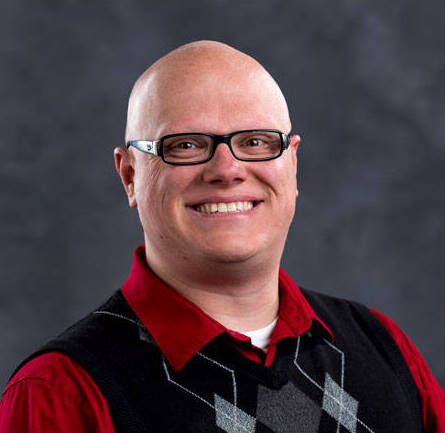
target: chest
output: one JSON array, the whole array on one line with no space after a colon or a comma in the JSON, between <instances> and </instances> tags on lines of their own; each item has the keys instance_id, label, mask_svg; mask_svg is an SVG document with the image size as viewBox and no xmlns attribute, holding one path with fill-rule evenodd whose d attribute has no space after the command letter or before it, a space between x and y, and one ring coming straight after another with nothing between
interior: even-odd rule
<instances>
[{"instance_id":1,"label":"chest","mask_svg":"<svg viewBox=\"0 0 445 433\"><path fill-rule=\"evenodd\" d=\"M271 432L281 433L302 432L308 433L347 432L423 432L421 420L414 415L411 402L399 380L390 367L375 349L362 343L352 351L344 345L321 338L315 338L308 334L282 343L273 368L267 368L242 359L233 351L213 347L200 353L180 372L175 372L165 359L160 355L158 365L150 371L144 381L149 387L136 387L131 391L132 403L147 431L164 432Z\"/></svg>"}]
</instances>

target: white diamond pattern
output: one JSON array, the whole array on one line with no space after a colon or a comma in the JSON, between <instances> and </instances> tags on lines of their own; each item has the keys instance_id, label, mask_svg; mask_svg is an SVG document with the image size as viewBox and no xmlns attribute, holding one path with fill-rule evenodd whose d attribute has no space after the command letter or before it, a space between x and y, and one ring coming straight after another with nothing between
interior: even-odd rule
<instances>
[{"instance_id":1,"label":"white diamond pattern","mask_svg":"<svg viewBox=\"0 0 445 433\"><path fill-rule=\"evenodd\" d=\"M359 403L344 390L344 379L345 359L344 352L325 339L323 339L327 345L340 354L341 358L341 383L340 387L326 372L325 379L325 383L321 385L305 371L298 361L299 351L300 353L301 336L297 341L297 346L294 359L294 363L298 370L314 385L323 392L323 409L337 421L337 433L339 432L340 424L347 428L351 433L355 433L357 423L366 429L369 433L374 433L374 431L362 421L357 416L358 407Z\"/></svg>"},{"instance_id":2,"label":"white diamond pattern","mask_svg":"<svg viewBox=\"0 0 445 433\"><path fill-rule=\"evenodd\" d=\"M163 367L168 381L190 394L215 410L217 425L228 433L254 433L256 426L256 420L242 410L237 407L237 386L234 371L218 362L198 352L198 355L215 365L231 374L233 390L233 404L224 399L216 394L214 396L215 404L213 404L180 383L173 379L166 362L165 357L163 360Z\"/></svg>"},{"instance_id":3,"label":"white diamond pattern","mask_svg":"<svg viewBox=\"0 0 445 433\"><path fill-rule=\"evenodd\" d=\"M326 373L325 379L322 408L338 422L337 427L337 432L339 428L340 423L352 433L356 432L357 421L358 401L352 397L332 379L330 375Z\"/></svg>"},{"instance_id":4,"label":"white diamond pattern","mask_svg":"<svg viewBox=\"0 0 445 433\"><path fill-rule=\"evenodd\" d=\"M250 433L254 433L256 428L256 419L216 394L214 394L215 400L216 422L217 426L228 433L239 433L241 428L243 432Z\"/></svg>"}]
</instances>

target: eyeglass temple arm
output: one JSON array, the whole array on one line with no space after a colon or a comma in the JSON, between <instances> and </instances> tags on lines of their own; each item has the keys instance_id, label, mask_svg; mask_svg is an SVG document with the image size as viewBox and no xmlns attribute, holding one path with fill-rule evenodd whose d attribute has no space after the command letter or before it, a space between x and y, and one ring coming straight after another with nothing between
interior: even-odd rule
<instances>
[{"instance_id":1,"label":"eyeglass temple arm","mask_svg":"<svg viewBox=\"0 0 445 433\"><path fill-rule=\"evenodd\" d=\"M284 150L288 148L290 144L291 138L291 133L287 134L285 133L281 133L282 138L283 142L283 146Z\"/></svg>"},{"instance_id":2,"label":"eyeglass temple arm","mask_svg":"<svg viewBox=\"0 0 445 433\"><path fill-rule=\"evenodd\" d=\"M126 147L128 148L132 146L143 152L148 153L154 155L158 155L158 148L159 140L154 141L142 140L131 140L126 143Z\"/></svg>"}]
</instances>

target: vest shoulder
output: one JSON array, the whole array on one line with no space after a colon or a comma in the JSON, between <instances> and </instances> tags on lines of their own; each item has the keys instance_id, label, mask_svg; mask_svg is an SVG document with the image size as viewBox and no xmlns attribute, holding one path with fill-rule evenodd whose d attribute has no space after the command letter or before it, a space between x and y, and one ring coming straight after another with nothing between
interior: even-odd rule
<instances>
[{"instance_id":1,"label":"vest shoulder","mask_svg":"<svg viewBox=\"0 0 445 433\"><path fill-rule=\"evenodd\" d=\"M389 332L379 319L375 315L370 308L359 302L318 292L299 287L313 310L331 330L336 338L340 337L351 338L355 335L365 335L378 346L382 346L398 351L395 343Z\"/></svg>"},{"instance_id":2,"label":"vest shoulder","mask_svg":"<svg viewBox=\"0 0 445 433\"><path fill-rule=\"evenodd\" d=\"M52 364L57 361L58 357L69 357L72 361L77 361L75 354L84 352L88 355L102 351L108 351L120 341L144 340L150 342L150 337L144 327L123 296L121 290L117 290L108 300L76 322L55 337L51 339L20 363L11 376L15 377L24 367L40 365L40 361L50 360ZM44 355L49 355L47 359Z\"/></svg>"},{"instance_id":3,"label":"vest shoulder","mask_svg":"<svg viewBox=\"0 0 445 433\"><path fill-rule=\"evenodd\" d=\"M359 310L374 317L370 309L370 308L359 302L353 300L335 296L316 291L299 286L300 289L306 299L309 303L314 309L319 308L329 309L352 310Z\"/></svg>"}]
</instances>

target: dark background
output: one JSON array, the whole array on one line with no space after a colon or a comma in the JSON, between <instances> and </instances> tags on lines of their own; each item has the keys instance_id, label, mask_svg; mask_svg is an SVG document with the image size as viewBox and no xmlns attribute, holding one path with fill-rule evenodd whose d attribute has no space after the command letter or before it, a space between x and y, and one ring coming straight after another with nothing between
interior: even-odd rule
<instances>
[{"instance_id":1,"label":"dark background","mask_svg":"<svg viewBox=\"0 0 445 433\"><path fill-rule=\"evenodd\" d=\"M255 56L275 76L288 100L294 129L304 139L299 154L300 197L283 262L284 268L304 287L361 301L392 317L418 346L439 382L445 386L444 300L445 164L444 130L445 116L445 7L443 2L410 0L279 1L267 0L135 1L110 0L101 2L16 0L0 4L1 93L0 114L1 263L0 324L2 347L0 362L0 389L19 360L105 299L122 284L128 274L133 250L143 239L135 210L129 209L115 169L111 150L123 142L127 98L136 77L157 58L179 45L196 39L217 39Z\"/></svg>"}]
</instances>

